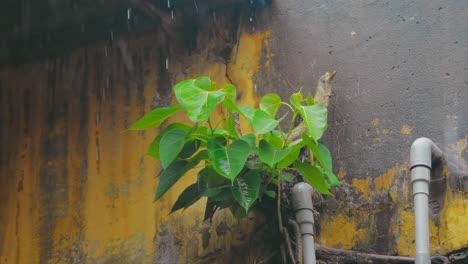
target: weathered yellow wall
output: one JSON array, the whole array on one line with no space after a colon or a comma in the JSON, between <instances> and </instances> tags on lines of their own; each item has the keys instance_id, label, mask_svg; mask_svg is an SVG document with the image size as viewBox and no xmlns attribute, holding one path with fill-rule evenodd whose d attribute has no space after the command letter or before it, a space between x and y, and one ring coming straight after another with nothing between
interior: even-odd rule
<instances>
[{"instance_id":1,"label":"weathered yellow wall","mask_svg":"<svg viewBox=\"0 0 468 264\"><path fill-rule=\"evenodd\" d=\"M167 105L174 101L167 87L161 87L165 77L172 85L183 79L207 75L222 85L229 82L225 74L238 86L241 104L255 106L259 99L255 83L260 73L268 71L273 67L270 37L276 33L268 30L252 33L242 30L227 66L216 58L210 47L173 58L169 57L169 70L163 70L165 54L155 47L158 38L153 33L137 37L131 36L120 38L125 42L103 43L82 48L62 57L35 64L12 67L0 71L0 136L2 149L0 163L0 264L50 263L253 263L268 251L259 232L272 217L254 213L239 223L231 217L227 210L216 213L212 224L202 222L204 201L199 202L185 211L168 215L170 208L182 190L196 179L194 174L187 175L156 203L152 203L159 168L158 161L142 155L158 131L136 132L125 131L129 125L151 109ZM344 186L337 194L335 207L326 209L322 214L318 241L324 245L345 249L369 249L380 243L392 254L412 255L414 251L413 235L413 218L409 182L408 160L402 160L382 175L348 175L346 166L336 167ZM434 254L442 254L467 245L466 227L468 223L467 193L452 191L447 184L439 217L431 221L432 247ZM404 137L412 134L410 126L382 128L377 118L372 123L375 128L375 137L367 135L369 142L376 142L388 137ZM459 157L466 155L468 138L464 137L454 147ZM179 114L169 121L189 122ZM445 181L455 176L444 170Z\"/></svg>"},{"instance_id":2,"label":"weathered yellow wall","mask_svg":"<svg viewBox=\"0 0 468 264\"><path fill-rule=\"evenodd\" d=\"M356 199L338 199L340 203L338 211L325 214L321 221L320 235L318 239L319 243L332 247L343 249L364 248L372 248L381 239L391 241L387 251L404 256L413 256L415 251L414 238L414 215L411 196L409 164L406 160L403 164L397 164L381 176L366 175L365 179L353 178L346 174L345 168L341 168L338 175L351 193L355 195ZM435 181L430 185L442 184L444 189L439 216L430 218L431 255L447 254L447 252L466 247L468 243L468 236L466 230L468 223L468 192L453 192L448 183L452 178L459 179L460 175L451 175L445 166L442 171L442 178ZM462 156L468 152L468 137L464 137L455 145L449 148L460 163L456 166L464 167ZM388 229L383 232L378 228L383 225Z\"/></svg>"},{"instance_id":3,"label":"weathered yellow wall","mask_svg":"<svg viewBox=\"0 0 468 264\"><path fill-rule=\"evenodd\" d=\"M124 37L111 44L104 43L82 48L62 57L35 64L8 68L0 71L1 99L0 105L2 145L0 171L0 264L51 263L239 263L244 261L253 262L259 255L259 241L252 236L267 219L255 213L238 224L227 211L216 213L212 225L203 222L204 200L185 211L167 215L180 192L196 179L193 173L186 176L159 201L152 204L160 162L142 155L158 131L130 132L125 129L150 109L171 104L170 92L160 87L161 69L159 50L155 49L156 35L148 34L142 37ZM270 32L242 33L228 66L230 78L238 84L241 103L253 106L258 102L253 90L253 75L258 70L263 42ZM183 57L169 60L168 79L172 85L184 79L206 75L223 85L227 83L226 65L209 58L209 49ZM170 121L188 122L181 114Z\"/></svg>"}]
</instances>

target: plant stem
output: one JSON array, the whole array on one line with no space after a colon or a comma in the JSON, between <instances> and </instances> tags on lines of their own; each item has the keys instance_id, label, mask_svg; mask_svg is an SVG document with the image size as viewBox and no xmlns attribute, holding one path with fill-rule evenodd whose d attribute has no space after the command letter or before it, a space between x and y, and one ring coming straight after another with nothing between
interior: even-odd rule
<instances>
[{"instance_id":1,"label":"plant stem","mask_svg":"<svg viewBox=\"0 0 468 264\"><path fill-rule=\"evenodd\" d=\"M293 107L289 104L284 102L281 102L281 104L288 106L292 111L293 113L295 111Z\"/></svg>"},{"instance_id":2,"label":"plant stem","mask_svg":"<svg viewBox=\"0 0 468 264\"><path fill-rule=\"evenodd\" d=\"M282 221L281 206L281 184L278 185L277 202L277 208L278 222L280 234L283 236L284 228Z\"/></svg>"},{"instance_id":3,"label":"plant stem","mask_svg":"<svg viewBox=\"0 0 468 264\"><path fill-rule=\"evenodd\" d=\"M214 130L212 126L210 116L208 119L208 124L210 128L211 132L211 135L214 136Z\"/></svg>"},{"instance_id":4,"label":"plant stem","mask_svg":"<svg viewBox=\"0 0 468 264\"><path fill-rule=\"evenodd\" d=\"M290 136L293 131L294 123L297 117L298 112L296 111L294 111L293 117L291 121L289 130L285 140L284 139L283 146L284 149L284 145L288 143L287 142Z\"/></svg>"}]
</instances>

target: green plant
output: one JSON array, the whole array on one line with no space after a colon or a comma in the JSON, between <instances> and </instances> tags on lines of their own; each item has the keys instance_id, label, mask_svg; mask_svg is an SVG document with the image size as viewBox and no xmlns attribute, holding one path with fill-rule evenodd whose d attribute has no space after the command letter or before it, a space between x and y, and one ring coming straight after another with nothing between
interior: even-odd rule
<instances>
[{"instance_id":1,"label":"green plant","mask_svg":"<svg viewBox=\"0 0 468 264\"><path fill-rule=\"evenodd\" d=\"M163 168L159 176L159 183L155 196L155 201L159 199L188 171L195 168L199 169L197 180L183 191L173 206L171 212L187 208L203 197L208 197L205 218L211 217L218 208L229 208L238 219L243 217L257 200L264 195L274 198L277 194L272 187L280 184L282 180L293 181L295 176L291 173L297 171L313 186L322 193L329 194L329 187L340 185L332 170L332 162L329 150L318 142L327 127L327 107L314 103L314 99L309 93L305 99L301 93L291 94L290 103L283 102L277 94L271 93L262 97L258 109L243 105L236 105L236 88L230 83L221 89L206 76L195 79L185 80L175 85L174 90L178 105L156 109L144 116L128 129L139 130L158 128L168 117L183 109L193 124L171 123L163 129L150 145L146 154L160 160ZM243 135L238 122L239 114L249 122L256 134ZM218 105L223 108L225 115L221 121L214 124L211 117L212 112ZM308 160L298 161L300 151L304 147L309 151ZM288 114L292 114L287 130L283 130L281 123ZM293 127L298 114L303 118L303 127ZM286 110L286 114L277 119L278 110L283 106ZM298 132L302 133L298 139L291 141L291 135Z\"/></svg>"}]
</instances>

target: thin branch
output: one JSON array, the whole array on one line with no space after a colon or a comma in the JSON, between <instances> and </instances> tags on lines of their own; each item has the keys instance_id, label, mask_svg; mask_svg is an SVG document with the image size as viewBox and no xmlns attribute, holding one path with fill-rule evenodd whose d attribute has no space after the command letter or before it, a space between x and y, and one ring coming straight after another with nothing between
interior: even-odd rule
<instances>
[{"instance_id":1,"label":"thin branch","mask_svg":"<svg viewBox=\"0 0 468 264\"><path fill-rule=\"evenodd\" d=\"M296 253L297 263L299 264L303 264L303 253L302 242L302 238L299 225L298 224L295 220L291 219L289 219L288 223L292 226L296 237Z\"/></svg>"}]
</instances>

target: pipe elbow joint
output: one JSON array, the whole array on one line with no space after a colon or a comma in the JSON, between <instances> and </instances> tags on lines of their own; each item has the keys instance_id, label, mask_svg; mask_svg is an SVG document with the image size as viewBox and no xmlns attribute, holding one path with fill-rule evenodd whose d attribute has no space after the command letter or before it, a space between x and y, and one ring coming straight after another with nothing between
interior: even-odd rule
<instances>
[{"instance_id":1,"label":"pipe elbow joint","mask_svg":"<svg viewBox=\"0 0 468 264\"><path fill-rule=\"evenodd\" d=\"M429 139L425 137L417 138L413 143L411 147L410 158L410 170L417 166L422 166L426 167L430 169L432 168L432 161L438 159L442 157L442 152L438 146L434 142Z\"/></svg>"}]
</instances>

